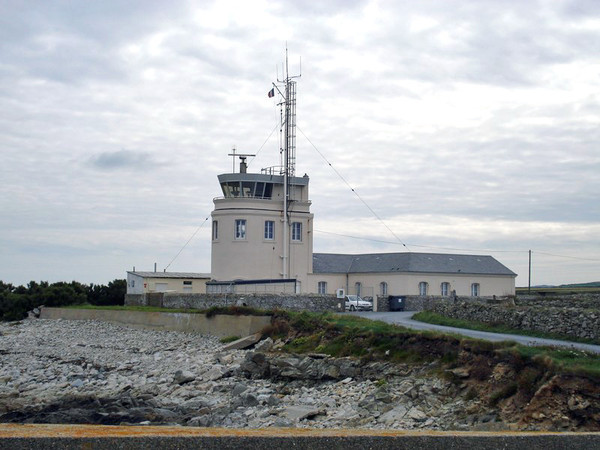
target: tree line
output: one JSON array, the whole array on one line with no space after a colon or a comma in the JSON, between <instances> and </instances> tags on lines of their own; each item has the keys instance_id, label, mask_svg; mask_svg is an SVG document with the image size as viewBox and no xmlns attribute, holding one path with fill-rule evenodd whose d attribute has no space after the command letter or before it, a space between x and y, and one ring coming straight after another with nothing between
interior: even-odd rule
<instances>
[{"instance_id":1,"label":"tree line","mask_svg":"<svg viewBox=\"0 0 600 450\"><path fill-rule=\"evenodd\" d=\"M63 306L88 303L94 305L123 305L126 292L126 280L116 279L105 285L97 285L93 284L87 285L74 281L69 283L63 282L50 283L43 281L39 283L32 281L25 286L17 286L0 281L0 320L5 321L21 320L27 316L27 312L41 305L50 306Z\"/></svg>"}]
</instances>

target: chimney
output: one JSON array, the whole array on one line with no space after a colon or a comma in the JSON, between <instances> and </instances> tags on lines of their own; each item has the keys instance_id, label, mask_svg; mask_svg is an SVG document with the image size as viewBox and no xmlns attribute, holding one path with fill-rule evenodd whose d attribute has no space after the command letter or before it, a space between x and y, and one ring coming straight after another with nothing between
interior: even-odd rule
<instances>
[{"instance_id":1,"label":"chimney","mask_svg":"<svg viewBox=\"0 0 600 450\"><path fill-rule=\"evenodd\" d=\"M247 170L246 157L242 156L240 156L240 173L247 173Z\"/></svg>"},{"instance_id":2,"label":"chimney","mask_svg":"<svg viewBox=\"0 0 600 450\"><path fill-rule=\"evenodd\" d=\"M157 264L155 261L154 266L154 272L157 272Z\"/></svg>"}]
</instances>

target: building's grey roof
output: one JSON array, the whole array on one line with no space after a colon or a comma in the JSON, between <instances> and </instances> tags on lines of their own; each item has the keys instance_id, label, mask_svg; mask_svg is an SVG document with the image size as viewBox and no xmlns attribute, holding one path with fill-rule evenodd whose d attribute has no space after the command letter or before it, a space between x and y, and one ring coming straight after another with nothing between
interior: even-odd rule
<instances>
[{"instance_id":1,"label":"building's grey roof","mask_svg":"<svg viewBox=\"0 0 600 450\"><path fill-rule=\"evenodd\" d=\"M491 256L479 255L469 255L422 253L391 253L359 254L355 255L318 253L313 253L313 273L378 273L401 272L428 273L455 273L516 276L516 274Z\"/></svg>"},{"instance_id":2,"label":"building's grey roof","mask_svg":"<svg viewBox=\"0 0 600 450\"><path fill-rule=\"evenodd\" d=\"M127 271L128 274L136 275L145 278L154 278L177 279L210 279L212 274L208 273L197 273L175 272L155 272Z\"/></svg>"}]
</instances>

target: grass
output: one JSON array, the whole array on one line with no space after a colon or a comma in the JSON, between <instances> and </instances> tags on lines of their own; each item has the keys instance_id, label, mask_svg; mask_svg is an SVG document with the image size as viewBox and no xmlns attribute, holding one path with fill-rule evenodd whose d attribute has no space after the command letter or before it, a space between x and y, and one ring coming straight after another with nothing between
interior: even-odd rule
<instances>
[{"instance_id":1,"label":"grass","mask_svg":"<svg viewBox=\"0 0 600 450\"><path fill-rule=\"evenodd\" d=\"M532 330L517 329L511 328L505 325L488 323L447 317L437 313L429 311L420 311L412 317L415 320L428 323L458 328L462 328L489 332L529 336L542 338L576 342L600 345L600 340L582 338L578 337Z\"/></svg>"},{"instance_id":2,"label":"grass","mask_svg":"<svg viewBox=\"0 0 600 450\"><path fill-rule=\"evenodd\" d=\"M240 336L228 336L220 339L220 342L223 344L231 343L240 339Z\"/></svg>"}]
</instances>

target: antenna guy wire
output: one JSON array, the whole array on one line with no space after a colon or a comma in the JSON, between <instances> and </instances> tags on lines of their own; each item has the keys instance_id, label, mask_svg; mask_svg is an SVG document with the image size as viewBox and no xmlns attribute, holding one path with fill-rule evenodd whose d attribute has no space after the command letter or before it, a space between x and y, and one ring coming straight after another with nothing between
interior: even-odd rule
<instances>
[{"instance_id":1,"label":"antenna guy wire","mask_svg":"<svg viewBox=\"0 0 600 450\"><path fill-rule=\"evenodd\" d=\"M369 210L385 227L409 252L410 250L408 247L393 231L373 209L366 202L346 180L333 166L327 159L319 150L315 145L305 134L299 126L296 126L300 132L307 140L322 158L348 187L355 195Z\"/></svg>"},{"instance_id":2,"label":"antenna guy wire","mask_svg":"<svg viewBox=\"0 0 600 450\"><path fill-rule=\"evenodd\" d=\"M165 268L164 270L166 273L166 271L169 267L181 253L194 237L207 221L209 217L206 217L204 221L196 230L193 234L184 245L170 262Z\"/></svg>"}]
</instances>

